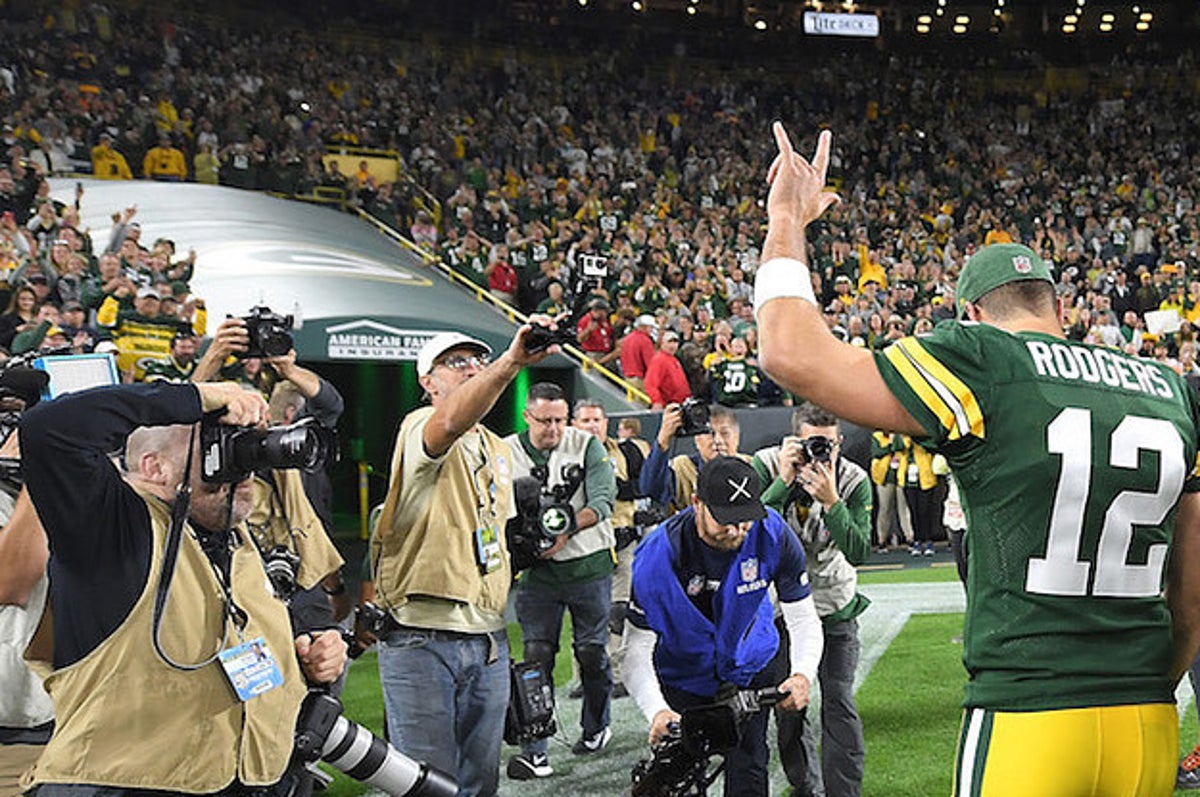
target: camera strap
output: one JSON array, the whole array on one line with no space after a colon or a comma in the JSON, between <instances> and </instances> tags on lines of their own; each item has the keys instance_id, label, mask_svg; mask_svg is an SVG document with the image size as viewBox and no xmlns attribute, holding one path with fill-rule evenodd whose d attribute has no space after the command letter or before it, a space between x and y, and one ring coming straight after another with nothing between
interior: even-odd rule
<instances>
[{"instance_id":1,"label":"camera strap","mask_svg":"<svg viewBox=\"0 0 1200 797\"><path fill-rule=\"evenodd\" d=\"M162 620L174 575L183 534L183 528L190 509L191 487L191 465L194 453L196 436L194 428L190 435L183 476L171 509L171 516L155 598L152 621L152 642L157 655L172 668L184 671L198 670L216 661L229 642L229 627L231 618L239 637L248 617L233 599L231 587L221 568L207 551L201 546L223 593L225 609L222 624L222 638L216 651L204 661L191 664L184 664L174 661L163 648L160 637ZM234 488L231 484L226 517L227 528L231 519Z\"/></svg>"}]
</instances>

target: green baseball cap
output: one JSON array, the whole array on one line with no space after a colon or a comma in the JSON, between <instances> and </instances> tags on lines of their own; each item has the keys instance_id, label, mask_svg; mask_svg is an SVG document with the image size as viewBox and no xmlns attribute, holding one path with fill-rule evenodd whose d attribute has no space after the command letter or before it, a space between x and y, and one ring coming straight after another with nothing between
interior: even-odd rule
<instances>
[{"instance_id":1,"label":"green baseball cap","mask_svg":"<svg viewBox=\"0 0 1200 797\"><path fill-rule=\"evenodd\" d=\"M1054 280L1044 261L1032 250L1024 245L1009 243L988 245L969 258L958 280L955 293L958 314L961 318L966 302L974 303L994 289L1006 284L1018 281L1041 280L1054 285Z\"/></svg>"}]
</instances>

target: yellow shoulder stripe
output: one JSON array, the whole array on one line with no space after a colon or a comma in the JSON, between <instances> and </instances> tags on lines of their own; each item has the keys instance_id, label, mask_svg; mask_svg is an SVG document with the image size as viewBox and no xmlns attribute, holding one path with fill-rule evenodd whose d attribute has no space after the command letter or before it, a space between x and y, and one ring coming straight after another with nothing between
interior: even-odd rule
<instances>
[{"instance_id":1,"label":"yellow shoulder stripe","mask_svg":"<svg viewBox=\"0 0 1200 797\"><path fill-rule=\"evenodd\" d=\"M890 359L913 389L939 418L949 433L949 439L953 440L969 434L981 439L985 438L985 426L983 416L977 400L970 388L951 372L914 338L909 337L897 342L888 352ZM909 370L903 369L897 364L897 360L905 360ZM932 404L929 395L937 397Z\"/></svg>"},{"instance_id":2,"label":"yellow shoulder stripe","mask_svg":"<svg viewBox=\"0 0 1200 797\"><path fill-rule=\"evenodd\" d=\"M944 429L949 430L953 438L957 429L953 412L928 384L898 345L893 345L884 350L885 355L908 385L912 388L919 398L937 418Z\"/></svg>"}]
</instances>

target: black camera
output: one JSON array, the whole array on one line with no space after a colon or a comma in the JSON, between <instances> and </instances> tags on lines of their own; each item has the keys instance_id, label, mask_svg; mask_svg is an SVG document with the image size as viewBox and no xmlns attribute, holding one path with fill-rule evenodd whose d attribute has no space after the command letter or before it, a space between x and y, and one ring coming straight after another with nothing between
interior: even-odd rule
<instances>
[{"instance_id":1,"label":"black camera","mask_svg":"<svg viewBox=\"0 0 1200 797\"><path fill-rule=\"evenodd\" d=\"M830 463L835 441L819 435L798 440L805 460L810 463Z\"/></svg>"},{"instance_id":2,"label":"black camera","mask_svg":"<svg viewBox=\"0 0 1200 797\"><path fill-rule=\"evenodd\" d=\"M300 566L300 557L286 546L278 545L261 554L263 565L276 597L285 602L290 601L297 589L296 576Z\"/></svg>"},{"instance_id":3,"label":"black camera","mask_svg":"<svg viewBox=\"0 0 1200 797\"><path fill-rule=\"evenodd\" d=\"M577 527L575 512L569 501L584 480L584 467L576 462L562 466L560 483L552 486L548 485L548 468L543 465L534 468L531 475L515 479L513 485L517 516L509 522L506 531L514 573L533 565L541 554L553 546L558 537L572 533Z\"/></svg>"},{"instance_id":4,"label":"black camera","mask_svg":"<svg viewBox=\"0 0 1200 797\"><path fill-rule=\"evenodd\" d=\"M350 659L358 659L380 637L385 633L389 615L386 611L369 601L365 601L355 609L353 630L343 630L342 635L348 649L347 654Z\"/></svg>"},{"instance_id":5,"label":"black camera","mask_svg":"<svg viewBox=\"0 0 1200 797\"><path fill-rule=\"evenodd\" d=\"M639 761L633 768L631 794L635 797L688 797L704 795L723 769L723 764L709 772L709 758L726 753L740 743L747 723L755 714L780 702L787 694L772 686L760 689L737 690L724 699L684 710L678 724L672 726L671 732L654 747L651 758Z\"/></svg>"},{"instance_id":6,"label":"black camera","mask_svg":"<svg viewBox=\"0 0 1200 797\"><path fill-rule=\"evenodd\" d=\"M575 345L577 341L573 331L569 329L567 324L558 324L555 329L534 322L525 337L525 351L531 354L541 352L556 344L563 345Z\"/></svg>"},{"instance_id":7,"label":"black camera","mask_svg":"<svg viewBox=\"0 0 1200 797\"><path fill-rule=\"evenodd\" d=\"M685 437L703 434L712 434L713 430L710 421L710 409L707 403L694 397L690 397L681 403L679 408L682 418L681 424L675 434L676 437Z\"/></svg>"},{"instance_id":8,"label":"black camera","mask_svg":"<svg viewBox=\"0 0 1200 797\"><path fill-rule=\"evenodd\" d=\"M370 601L365 601L356 609L355 620L355 628L368 632L378 637L383 634L389 615L389 613Z\"/></svg>"},{"instance_id":9,"label":"black camera","mask_svg":"<svg viewBox=\"0 0 1200 797\"><path fill-rule=\"evenodd\" d=\"M273 312L266 306L256 306L250 309L249 315L243 317L249 337L248 347L246 351L237 355L241 358L264 357L273 357L285 355L294 348L294 339L291 330L295 328L295 317L290 315L283 316Z\"/></svg>"},{"instance_id":10,"label":"black camera","mask_svg":"<svg viewBox=\"0 0 1200 797\"><path fill-rule=\"evenodd\" d=\"M457 792L457 784L451 776L405 755L364 727L342 716L343 707L339 700L323 690L311 690L305 699L300 711L294 737L293 772L314 762L319 758L340 771L393 797L453 797Z\"/></svg>"},{"instance_id":11,"label":"black camera","mask_svg":"<svg viewBox=\"0 0 1200 797\"><path fill-rule=\"evenodd\" d=\"M224 411L216 411L205 416L202 422L200 435L202 474L204 481L238 483L257 470L284 469L299 469L309 472L317 471L328 460L336 457L336 436L333 431L321 426L314 418L306 418L292 425L269 428L231 426L220 424L217 419Z\"/></svg>"}]
</instances>

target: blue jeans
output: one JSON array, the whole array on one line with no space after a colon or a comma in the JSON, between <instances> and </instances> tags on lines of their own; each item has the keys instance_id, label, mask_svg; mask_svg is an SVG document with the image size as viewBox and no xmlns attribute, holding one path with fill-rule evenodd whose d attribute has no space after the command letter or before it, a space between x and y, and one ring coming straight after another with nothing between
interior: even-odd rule
<instances>
[{"instance_id":1,"label":"blue jeans","mask_svg":"<svg viewBox=\"0 0 1200 797\"><path fill-rule=\"evenodd\" d=\"M564 610L570 609L573 629L573 647L579 666L583 690L581 724L584 737L594 736L609 725L613 674L607 651L611 599L611 574L591 581L558 587L550 587L522 582L516 592L515 609L521 626L527 661L540 661L552 670L560 636ZM549 740L541 739L522 747L526 754L547 753Z\"/></svg>"},{"instance_id":2,"label":"blue jeans","mask_svg":"<svg viewBox=\"0 0 1200 797\"><path fill-rule=\"evenodd\" d=\"M503 728L509 696L509 656L506 635L502 630L489 635L470 635L406 627L387 633L380 641L378 660L390 741L400 751L456 777L461 797L497 795Z\"/></svg>"}]
</instances>

